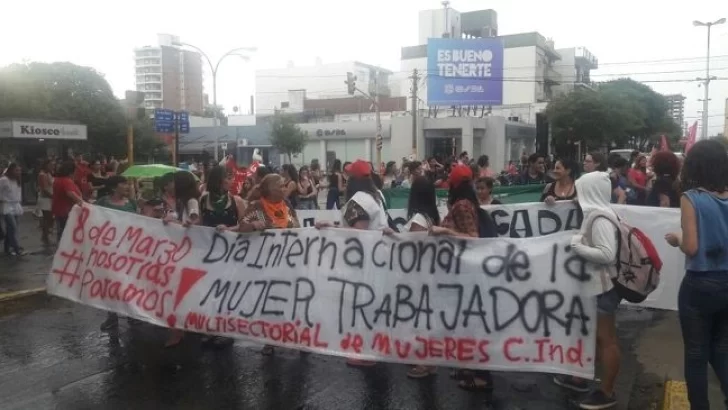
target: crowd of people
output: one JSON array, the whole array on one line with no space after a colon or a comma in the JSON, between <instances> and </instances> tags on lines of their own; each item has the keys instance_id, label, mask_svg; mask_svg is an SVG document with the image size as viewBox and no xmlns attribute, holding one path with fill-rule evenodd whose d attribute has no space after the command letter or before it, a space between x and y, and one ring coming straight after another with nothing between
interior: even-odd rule
<instances>
[{"instance_id":1,"label":"crowd of people","mask_svg":"<svg viewBox=\"0 0 728 410\"><path fill-rule=\"evenodd\" d=\"M486 155L473 162L466 153L446 161L405 159L400 166L390 161L380 175L369 162L360 160L343 164L337 159L325 175L317 163L297 169L291 164L276 170L261 164L244 182L239 192L234 188L235 166L227 162L170 173L153 180L153 188L146 193L140 182L129 180L121 175L128 164L100 159L88 163L79 158L58 163L52 160L44 161L38 174L38 206L42 241L51 246L51 232L55 230L59 241L73 206L90 204L135 213L186 226L198 225L242 233L300 227L296 210L319 209L318 191L328 189L324 207L341 211L340 228L382 231L389 236L398 232L389 215L382 189L400 187L409 188L408 219L403 231L470 238L498 237L495 224L482 206L500 203L491 193L496 185L516 183L545 185L540 200L548 205L563 201L577 201L586 221L591 212L605 213L609 218L575 232L572 242L573 250L592 264L593 273L600 277L590 294L597 299L597 350L602 366L601 383L578 405L583 409L604 409L616 406L615 383L619 371L620 355L615 317L621 298L611 285L615 276L618 247L614 223L619 219L611 207L613 203L681 208L682 231L669 234L663 239L685 253L687 272L679 293L679 313L685 345L685 373L692 409L707 409L707 363L713 366L724 390L728 392L728 332L728 153L723 145L715 141L699 141L682 161L672 152L664 151L645 156L636 151L630 160L593 153L586 155L581 165L570 159L554 159L538 154L525 157L518 166L511 162L505 171L495 175ZM0 206L3 221L5 253L20 256L24 251L17 240L18 218L22 213L19 166L10 163L0 179ZM458 370L450 374L464 390L489 392L495 388L491 372ZM585 393L592 389L588 380L558 376L553 381L564 388ZM407 376L417 379L431 377L436 369L426 366L413 366ZM435 189L447 189L447 214L441 217ZM219 337L205 337L205 346L228 347L233 340ZM182 331L170 330L166 346L174 347L186 337ZM110 313L101 329L112 330L118 325L118 317ZM377 363L351 359L348 365L369 368ZM317 222L316 229L337 229L332 223ZM262 354L274 355L273 346L264 346Z\"/></svg>"}]
</instances>

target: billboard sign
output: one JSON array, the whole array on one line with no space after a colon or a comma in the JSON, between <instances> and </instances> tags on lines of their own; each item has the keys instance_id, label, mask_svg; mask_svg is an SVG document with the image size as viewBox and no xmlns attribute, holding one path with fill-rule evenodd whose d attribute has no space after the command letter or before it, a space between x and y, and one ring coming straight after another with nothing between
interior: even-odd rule
<instances>
[{"instance_id":1,"label":"billboard sign","mask_svg":"<svg viewBox=\"0 0 728 410\"><path fill-rule=\"evenodd\" d=\"M471 105L503 105L503 81L504 49L502 41L498 38L464 39L433 38L428 40L427 51L428 60L427 79L427 89L428 105L432 106Z\"/></svg>"}]
</instances>

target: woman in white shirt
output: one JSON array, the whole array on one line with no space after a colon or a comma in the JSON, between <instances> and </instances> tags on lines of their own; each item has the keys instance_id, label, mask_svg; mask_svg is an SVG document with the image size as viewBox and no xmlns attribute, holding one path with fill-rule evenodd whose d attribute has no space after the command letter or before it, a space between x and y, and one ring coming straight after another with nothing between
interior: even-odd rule
<instances>
[{"instance_id":1,"label":"woman in white shirt","mask_svg":"<svg viewBox=\"0 0 728 410\"><path fill-rule=\"evenodd\" d=\"M175 209L170 211L164 219L165 223L171 222L181 224L186 227L193 225L197 225L200 221L200 214L199 197L200 195L198 182L192 173L187 171L176 171L173 176L175 197ZM173 347L178 345L184 337L184 331L177 329L171 329L169 333L169 337L165 344L165 347Z\"/></svg>"},{"instance_id":2,"label":"woman in white shirt","mask_svg":"<svg viewBox=\"0 0 728 410\"><path fill-rule=\"evenodd\" d=\"M0 179L0 210L5 228L4 250L7 255L12 256L21 256L25 254L24 250L20 246L18 240L18 225L20 216L24 213L21 203L22 197L21 182L20 184L21 168L16 164L11 162Z\"/></svg>"},{"instance_id":3,"label":"woman in white shirt","mask_svg":"<svg viewBox=\"0 0 728 410\"><path fill-rule=\"evenodd\" d=\"M344 228L367 230L378 230L391 233L389 226L387 213L384 204L384 198L382 194L376 187L372 178L372 168L368 162L359 160L349 165L348 171L348 179L346 191L346 202L343 206L341 212L342 218L340 226ZM364 367L371 367L377 362L355 359L350 359L346 362L349 366ZM320 222L316 224L316 228L332 227L330 223Z\"/></svg>"}]
</instances>

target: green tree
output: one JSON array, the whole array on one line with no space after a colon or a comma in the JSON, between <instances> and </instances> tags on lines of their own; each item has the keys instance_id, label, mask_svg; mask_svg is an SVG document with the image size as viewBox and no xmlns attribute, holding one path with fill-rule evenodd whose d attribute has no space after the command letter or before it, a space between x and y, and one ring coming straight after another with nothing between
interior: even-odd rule
<instances>
[{"instance_id":1,"label":"green tree","mask_svg":"<svg viewBox=\"0 0 728 410\"><path fill-rule=\"evenodd\" d=\"M628 78L624 78L603 83L599 87L599 92L603 95L625 104L629 104L632 112L640 117L641 121L627 130L627 135L632 137L634 148L644 150L650 145L656 143L660 135L665 134L674 145L679 139L681 135L681 129L668 114L668 103L664 96L656 92L647 85Z\"/></svg>"},{"instance_id":2,"label":"green tree","mask_svg":"<svg viewBox=\"0 0 728 410\"><path fill-rule=\"evenodd\" d=\"M88 132L88 142L78 145L82 150L111 155L122 156L126 149L124 111L103 76L90 67L83 67L66 62L15 64L0 69L0 117L64 121L76 121L86 125Z\"/></svg>"},{"instance_id":3,"label":"green tree","mask_svg":"<svg viewBox=\"0 0 728 410\"><path fill-rule=\"evenodd\" d=\"M598 147L624 138L628 129L636 126L639 122L639 117L630 110L629 104L624 104L608 95L604 95L595 90L579 89L556 98L547 107L545 113L552 128L552 139L558 153L569 153L574 143L581 143L589 147Z\"/></svg>"},{"instance_id":4,"label":"green tree","mask_svg":"<svg viewBox=\"0 0 728 410\"><path fill-rule=\"evenodd\" d=\"M301 153L305 146L308 138L307 134L302 131L291 117L281 114L276 114L271 124L272 128L271 133L271 145L288 156L288 162L291 163L293 155Z\"/></svg>"},{"instance_id":5,"label":"green tree","mask_svg":"<svg viewBox=\"0 0 728 410\"><path fill-rule=\"evenodd\" d=\"M667 115L667 100L646 85L630 79L620 79L600 84L596 90L579 89L555 99L548 106L545 113L552 127L552 137L558 153L570 153L574 143L581 142L588 148L595 148L605 146L629 147L644 150L658 141L660 135L665 134L675 147L681 133L680 127Z\"/></svg>"}]
</instances>

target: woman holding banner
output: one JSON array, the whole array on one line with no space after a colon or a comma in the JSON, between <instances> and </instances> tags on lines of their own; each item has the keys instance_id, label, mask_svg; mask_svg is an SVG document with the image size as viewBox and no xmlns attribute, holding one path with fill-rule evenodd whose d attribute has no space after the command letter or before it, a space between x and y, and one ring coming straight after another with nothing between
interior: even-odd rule
<instances>
[{"instance_id":1,"label":"woman holding banner","mask_svg":"<svg viewBox=\"0 0 728 410\"><path fill-rule=\"evenodd\" d=\"M347 167L348 178L346 190L346 201L342 209L341 227L346 228L365 230L379 230L388 233L394 232L389 228L389 218L385 208L383 195L377 188L372 177L372 166L367 162L358 160ZM377 362L355 359L350 359L346 362L349 366L362 367L371 367ZM333 226L328 222L317 222L316 227L320 229Z\"/></svg>"},{"instance_id":2,"label":"woman holding banner","mask_svg":"<svg viewBox=\"0 0 728 410\"><path fill-rule=\"evenodd\" d=\"M545 202L548 205L553 205L556 201L573 200L577 195L575 185L575 181L577 177L577 165L575 161L566 159L560 159L555 162L552 174L554 181L547 184L542 193L541 202Z\"/></svg>"},{"instance_id":3,"label":"woman holding banner","mask_svg":"<svg viewBox=\"0 0 728 410\"><path fill-rule=\"evenodd\" d=\"M426 177L420 176L414 180L410 189L407 213L408 221L403 230L405 232L426 232L431 231L432 227L440 224L440 217L437 205L436 190L433 182ZM422 379L432 375L436 374L436 367L432 366L419 365L413 367L407 374L408 377L414 379Z\"/></svg>"},{"instance_id":4,"label":"woman holding banner","mask_svg":"<svg viewBox=\"0 0 728 410\"><path fill-rule=\"evenodd\" d=\"M285 199L286 193L286 184L284 178L277 174L269 174L262 179L259 186L260 192L260 198L251 202L241 215L238 230L240 232L247 233L272 229L279 229L300 228L300 224L298 218L294 209L290 207L288 203ZM268 356L274 354L274 350L273 346L267 345L262 349L261 353Z\"/></svg>"},{"instance_id":5,"label":"woman holding banner","mask_svg":"<svg viewBox=\"0 0 728 410\"><path fill-rule=\"evenodd\" d=\"M243 214L245 207L242 199L236 195L230 194L230 188L234 182L232 173L233 171L221 166L214 166L207 175L206 192L200 197L200 203L201 225L215 228L219 231L237 231L239 222L239 216ZM203 336L202 340L203 346L211 346L220 348L232 345L234 341L232 338L213 336Z\"/></svg>"},{"instance_id":6,"label":"woman holding banner","mask_svg":"<svg viewBox=\"0 0 728 410\"><path fill-rule=\"evenodd\" d=\"M431 230L431 234L471 238L498 237L495 224L487 212L481 209L473 184L473 173L471 167L464 165L454 165L451 170L448 180L449 189L448 200L449 212L442 222L440 227L435 226ZM493 388L492 372L483 370L475 371L456 370L451 373L451 377L459 381L459 387L465 390L474 391L491 392Z\"/></svg>"},{"instance_id":7,"label":"woman holding banner","mask_svg":"<svg viewBox=\"0 0 728 410\"><path fill-rule=\"evenodd\" d=\"M187 227L191 225L197 225L200 219L199 194L198 182L193 175L193 174L187 171L176 171L172 176L171 183L174 197L170 197L169 182L165 187L165 200L169 203L171 202L173 207L168 213L163 220L164 223L177 223ZM171 329L169 338L165 344L165 347L173 347L179 344L184 336L184 332L178 329Z\"/></svg>"}]
</instances>

